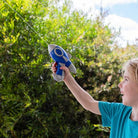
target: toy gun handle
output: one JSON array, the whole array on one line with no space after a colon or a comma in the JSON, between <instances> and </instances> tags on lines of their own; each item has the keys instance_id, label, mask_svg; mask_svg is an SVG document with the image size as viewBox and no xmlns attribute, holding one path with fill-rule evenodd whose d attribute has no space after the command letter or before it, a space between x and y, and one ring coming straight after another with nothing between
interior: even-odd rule
<instances>
[{"instance_id":1,"label":"toy gun handle","mask_svg":"<svg viewBox=\"0 0 138 138\"><path fill-rule=\"evenodd\" d=\"M58 75L62 75L62 71L64 71L60 69L61 66L58 62L57 64L57 69L56 74Z\"/></svg>"},{"instance_id":2,"label":"toy gun handle","mask_svg":"<svg viewBox=\"0 0 138 138\"><path fill-rule=\"evenodd\" d=\"M57 81L59 81L57 82L63 81L64 77L64 71L59 68L61 67L60 63L57 63L57 67L56 65L57 70L56 73L53 74L53 78Z\"/></svg>"}]
</instances>

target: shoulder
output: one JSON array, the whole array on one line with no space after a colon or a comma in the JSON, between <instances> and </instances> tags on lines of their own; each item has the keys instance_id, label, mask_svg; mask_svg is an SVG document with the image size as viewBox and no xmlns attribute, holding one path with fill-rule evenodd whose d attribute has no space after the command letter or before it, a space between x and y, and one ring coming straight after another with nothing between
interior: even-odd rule
<instances>
[{"instance_id":1,"label":"shoulder","mask_svg":"<svg viewBox=\"0 0 138 138\"><path fill-rule=\"evenodd\" d=\"M107 102L105 102L99 101L99 109L102 116L102 122L103 126L110 126L110 127L112 126L112 122L114 122L115 125L118 120L125 120L121 118L123 117L124 118L126 118L126 117L130 111L131 109L131 107L126 106L121 103Z\"/></svg>"},{"instance_id":2,"label":"shoulder","mask_svg":"<svg viewBox=\"0 0 138 138\"><path fill-rule=\"evenodd\" d=\"M114 114L126 111L130 111L132 108L128 106L123 105L122 103L108 102L99 101L99 109L102 115L102 112L110 112L110 114L114 115Z\"/></svg>"},{"instance_id":3,"label":"shoulder","mask_svg":"<svg viewBox=\"0 0 138 138\"><path fill-rule=\"evenodd\" d=\"M125 106L121 103L109 102L99 101L99 108L125 108Z\"/></svg>"}]
</instances>

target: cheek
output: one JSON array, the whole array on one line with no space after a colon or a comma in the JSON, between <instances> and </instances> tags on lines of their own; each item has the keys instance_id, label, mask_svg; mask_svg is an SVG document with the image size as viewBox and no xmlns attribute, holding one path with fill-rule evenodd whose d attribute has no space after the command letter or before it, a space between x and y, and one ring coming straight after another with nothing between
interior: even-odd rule
<instances>
[{"instance_id":1,"label":"cheek","mask_svg":"<svg viewBox=\"0 0 138 138\"><path fill-rule=\"evenodd\" d=\"M124 83L123 88L124 93L130 96L134 95L131 93L134 92L132 87L130 85L126 84L125 85Z\"/></svg>"},{"instance_id":2,"label":"cheek","mask_svg":"<svg viewBox=\"0 0 138 138\"><path fill-rule=\"evenodd\" d=\"M131 90L132 95L135 95L133 96L138 97L138 88L136 87L132 87Z\"/></svg>"},{"instance_id":3,"label":"cheek","mask_svg":"<svg viewBox=\"0 0 138 138\"><path fill-rule=\"evenodd\" d=\"M138 97L138 91L137 87L136 87L132 85L124 85L124 90L125 94L126 94L131 97Z\"/></svg>"},{"instance_id":4,"label":"cheek","mask_svg":"<svg viewBox=\"0 0 138 138\"><path fill-rule=\"evenodd\" d=\"M130 91L130 88L128 84L129 83L124 83L122 89L123 87L124 92L128 91L129 89Z\"/></svg>"}]
</instances>

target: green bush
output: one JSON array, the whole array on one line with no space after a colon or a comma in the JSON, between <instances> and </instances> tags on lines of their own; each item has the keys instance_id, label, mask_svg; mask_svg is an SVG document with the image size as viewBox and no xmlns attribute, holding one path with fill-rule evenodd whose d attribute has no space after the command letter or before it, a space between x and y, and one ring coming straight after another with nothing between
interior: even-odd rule
<instances>
[{"instance_id":1,"label":"green bush","mask_svg":"<svg viewBox=\"0 0 138 138\"><path fill-rule=\"evenodd\" d=\"M103 18L98 17L94 20L88 19L86 14L81 11L71 10L71 1L65 1L62 6L59 7L58 1L38 0L0 0L0 112L0 137L9 137L20 138L59 137L78 137L82 138L89 137L109 137L109 129L100 127L101 122L99 117L83 109L75 99L64 84L63 82L59 83L55 82L51 76L51 72L50 68L52 60L49 55L47 48L49 44L54 43L63 47L68 52L72 54L72 61L75 65L77 69L77 74L74 76L78 83L94 97L98 100L105 100L119 102L120 100L117 85L120 80L120 73L121 64L123 61L115 51L119 50L110 47L112 46L117 33L113 33L111 29L103 24Z\"/></svg>"}]
</instances>

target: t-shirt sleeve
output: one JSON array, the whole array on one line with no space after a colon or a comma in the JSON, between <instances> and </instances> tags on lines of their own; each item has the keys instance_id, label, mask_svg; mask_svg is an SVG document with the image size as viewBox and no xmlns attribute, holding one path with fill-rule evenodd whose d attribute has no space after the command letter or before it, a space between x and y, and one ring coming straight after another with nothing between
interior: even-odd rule
<instances>
[{"instance_id":1,"label":"t-shirt sleeve","mask_svg":"<svg viewBox=\"0 0 138 138\"><path fill-rule=\"evenodd\" d=\"M112 120L115 115L117 115L118 111L119 112L121 105L122 104L116 103L105 102L99 101L99 109L101 113L102 119L102 124L103 126L107 126L110 127L111 125Z\"/></svg>"}]
</instances>

